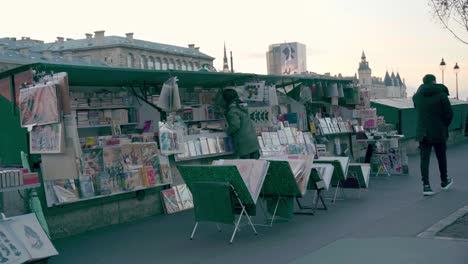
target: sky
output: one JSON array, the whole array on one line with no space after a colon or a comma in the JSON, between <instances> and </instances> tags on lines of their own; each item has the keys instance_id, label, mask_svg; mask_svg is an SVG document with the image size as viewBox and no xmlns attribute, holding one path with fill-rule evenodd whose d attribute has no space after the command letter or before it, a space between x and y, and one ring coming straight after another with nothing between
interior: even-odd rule
<instances>
[{"instance_id":1,"label":"sky","mask_svg":"<svg viewBox=\"0 0 468 264\"><path fill-rule=\"evenodd\" d=\"M216 0L134 0L130 1L88 0L72 1L46 0L38 1L29 0L25 1L8 1L2 4L2 9L11 11L2 13L0 28L0 37L29 37L49 42L55 40L57 36L68 38L84 38L85 34L104 29L107 35L125 36L126 32L134 32L134 38L182 46L194 43L203 52L216 58L213 65L218 69L222 68L223 46L225 41L228 51L233 51L235 72L266 73L266 52L270 43L299 42L307 45L307 64L309 72L340 74L347 76L356 74L361 54L364 49L374 76L384 77L386 71L398 71L408 86L408 95L412 95L426 73L434 73L441 83L440 61L443 57L447 64L445 83L449 88L451 96L455 96L455 77L453 67L457 61L461 69L459 75L459 98L465 100L468 96L468 46L453 38L437 21L431 13L427 0L291 0L286 1L268 0L238 0L234 1Z\"/></svg>"}]
</instances>

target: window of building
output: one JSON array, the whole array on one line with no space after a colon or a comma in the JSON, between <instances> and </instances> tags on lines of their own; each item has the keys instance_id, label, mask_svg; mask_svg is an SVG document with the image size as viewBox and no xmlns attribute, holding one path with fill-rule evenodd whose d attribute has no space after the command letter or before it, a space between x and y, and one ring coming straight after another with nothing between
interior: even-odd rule
<instances>
[{"instance_id":1,"label":"window of building","mask_svg":"<svg viewBox=\"0 0 468 264\"><path fill-rule=\"evenodd\" d=\"M187 71L187 62L186 61L182 61L182 66L181 70L183 71Z\"/></svg>"},{"instance_id":2,"label":"window of building","mask_svg":"<svg viewBox=\"0 0 468 264\"><path fill-rule=\"evenodd\" d=\"M155 60L155 69L157 70L161 70L161 60L158 56Z\"/></svg>"},{"instance_id":3,"label":"window of building","mask_svg":"<svg viewBox=\"0 0 468 264\"><path fill-rule=\"evenodd\" d=\"M168 60L165 58L163 58L162 63L162 70L167 70L168 68Z\"/></svg>"},{"instance_id":4,"label":"window of building","mask_svg":"<svg viewBox=\"0 0 468 264\"><path fill-rule=\"evenodd\" d=\"M153 69L155 68L155 64L154 66L155 63L154 59L151 55L148 60L148 69Z\"/></svg>"},{"instance_id":5,"label":"window of building","mask_svg":"<svg viewBox=\"0 0 468 264\"><path fill-rule=\"evenodd\" d=\"M188 64L188 71L193 71L193 64L194 63L190 62Z\"/></svg>"},{"instance_id":6,"label":"window of building","mask_svg":"<svg viewBox=\"0 0 468 264\"><path fill-rule=\"evenodd\" d=\"M173 70L175 65L174 62L174 60L173 59L169 59L168 69Z\"/></svg>"},{"instance_id":7,"label":"window of building","mask_svg":"<svg viewBox=\"0 0 468 264\"><path fill-rule=\"evenodd\" d=\"M198 62L195 62L194 65L194 71L198 71L200 68L200 66Z\"/></svg>"},{"instance_id":8,"label":"window of building","mask_svg":"<svg viewBox=\"0 0 468 264\"><path fill-rule=\"evenodd\" d=\"M133 68L134 63L134 59L133 54L129 53L127 56L127 67L129 68Z\"/></svg>"},{"instance_id":9,"label":"window of building","mask_svg":"<svg viewBox=\"0 0 468 264\"><path fill-rule=\"evenodd\" d=\"M180 60L176 60L176 70L181 70L182 67L181 64Z\"/></svg>"},{"instance_id":10,"label":"window of building","mask_svg":"<svg viewBox=\"0 0 468 264\"><path fill-rule=\"evenodd\" d=\"M146 56L142 55L140 58L140 68L143 69L148 69L148 61Z\"/></svg>"}]
</instances>

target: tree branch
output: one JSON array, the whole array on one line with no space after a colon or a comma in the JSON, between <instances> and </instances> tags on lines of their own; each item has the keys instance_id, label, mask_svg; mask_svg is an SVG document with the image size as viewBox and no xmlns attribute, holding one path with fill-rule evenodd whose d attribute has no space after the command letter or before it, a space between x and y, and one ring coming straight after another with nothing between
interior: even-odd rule
<instances>
[{"instance_id":1,"label":"tree branch","mask_svg":"<svg viewBox=\"0 0 468 264\"><path fill-rule=\"evenodd\" d=\"M468 45L468 42L464 40L455 33L448 25L444 20L438 9L436 4L434 0L431 0L431 1L434 6L435 13L436 13L439 19L445 28L457 39L461 42L467 45Z\"/></svg>"}]
</instances>

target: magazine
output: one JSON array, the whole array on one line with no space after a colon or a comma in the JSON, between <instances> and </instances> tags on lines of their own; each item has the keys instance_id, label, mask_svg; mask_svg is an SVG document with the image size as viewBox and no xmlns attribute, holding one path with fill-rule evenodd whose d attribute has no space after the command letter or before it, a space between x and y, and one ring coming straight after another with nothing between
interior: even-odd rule
<instances>
[{"instance_id":1,"label":"magazine","mask_svg":"<svg viewBox=\"0 0 468 264\"><path fill-rule=\"evenodd\" d=\"M39 223L34 213L8 218L0 222L0 263L10 264L30 262L48 258L52 256L58 255L58 253Z\"/></svg>"},{"instance_id":2,"label":"magazine","mask_svg":"<svg viewBox=\"0 0 468 264\"><path fill-rule=\"evenodd\" d=\"M34 126L30 134L30 154L44 154L59 153L63 153L65 149L65 139L63 127L63 124L57 123L59 124L51 124L39 126Z\"/></svg>"}]
</instances>

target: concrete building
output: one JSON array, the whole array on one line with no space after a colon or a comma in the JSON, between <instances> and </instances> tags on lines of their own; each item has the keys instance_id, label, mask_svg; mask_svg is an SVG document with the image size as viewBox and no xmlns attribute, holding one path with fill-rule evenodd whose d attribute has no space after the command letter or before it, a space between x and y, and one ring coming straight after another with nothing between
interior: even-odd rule
<instances>
[{"instance_id":1,"label":"concrete building","mask_svg":"<svg viewBox=\"0 0 468 264\"><path fill-rule=\"evenodd\" d=\"M307 72L306 45L296 42L291 43L273 44L269 46L269 50L266 54L267 60L267 68L268 74L282 75L299 74Z\"/></svg>"},{"instance_id":2,"label":"concrete building","mask_svg":"<svg viewBox=\"0 0 468 264\"><path fill-rule=\"evenodd\" d=\"M0 72L1 72L24 65L34 63L46 63L69 64L77 65L108 66L100 61L93 60L90 58L73 58L67 54L53 53L47 50L40 52L34 50L37 46L43 45L43 41L33 40L23 37L22 39L18 40L14 38L0 38Z\"/></svg>"},{"instance_id":3,"label":"concrete building","mask_svg":"<svg viewBox=\"0 0 468 264\"><path fill-rule=\"evenodd\" d=\"M361 62L359 63L358 74L358 81L361 91L365 91L368 92L370 99L398 98L407 98L406 87L405 82L400 77L399 73L395 74L393 71L390 76L387 70L384 79L377 77L372 76L372 71L367 60L364 51L361 57Z\"/></svg>"},{"instance_id":4,"label":"concrete building","mask_svg":"<svg viewBox=\"0 0 468 264\"><path fill-rule=\"evenodd\" d=\"M56 41L51 43L44 43L41 41L25 41L20 45L10 45L9 50L13 50L17 52L26 46L31 52L59 56L69 60L81 59L87 61L98 61L104 64L113 67L164 70L172 70L195 71L201 69L213 69L213 62L214 58L203 53L193 44L188 45L188 47L182 47L170 45L135 39L133 33L127 33L125 37L115 36L105 36L105 31L97 31L93 34L85 34L85 38L81 39L66 39L58 36Z\"/></svg>"}]
</instances>

